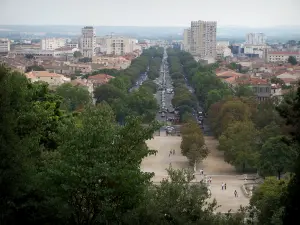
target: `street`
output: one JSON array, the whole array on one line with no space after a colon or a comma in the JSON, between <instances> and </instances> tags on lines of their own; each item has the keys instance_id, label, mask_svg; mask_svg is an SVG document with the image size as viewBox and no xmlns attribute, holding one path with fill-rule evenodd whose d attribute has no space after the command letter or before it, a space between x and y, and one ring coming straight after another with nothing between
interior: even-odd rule
<instances>
[{"instance_id":1,"label":"street","mask_svg":"<svg viewBox=\"0 0 300 225\"><path fill-rule=\"evenodd\" d=\"M158 90L155 95L157 101L159 105L159 111L156 116L156 118L158 121L166 123L166 122L171 120L175 117L173 105L172 107L172 99L174 95L173 90L172 81L169 72L168 66L166 48L164 54L160 71L160 76L154 81L158 86Z\"/></svg>"},{"instance_id":2,"label":"street","mask_svg":"<svg viewBox=\"0 0 300 225\"><path fill-rule=\"evenodd\" d=\"M132 92L133 90L137 90L143 83L145 81L148 79L147 70L145 73L141 73L139 78L136 82L134 86L129 89L129 92Z\"/></svg>"}]
</instances>

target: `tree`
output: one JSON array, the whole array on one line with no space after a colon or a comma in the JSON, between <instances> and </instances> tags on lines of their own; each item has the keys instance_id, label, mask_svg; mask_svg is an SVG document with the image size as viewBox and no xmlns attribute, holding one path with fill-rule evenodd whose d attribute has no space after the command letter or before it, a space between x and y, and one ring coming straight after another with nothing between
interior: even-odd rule
<instances>
[{"instance_id":1,"label":"tree","mask_svg":"<svg viewBox=\"0 0 300 225\"><path fill-rule=\"evenodd\" d=\"M25 57L26 59L30 60L34 58L35 57L31 54L26 54Z\"/></svg>"},{"instance_id":2,"label":"tree","mask_svg":"<svg viewBox=\"0 0 300 225\"><path fill-rule=\"evenodd\" d=\"M103 101L105 101L110 104L111 104L113 100L119 98L123 98L124 96L124 92L118 88L113 85L109 84L105 84L97 87L96 88L94 92L94 98L95 98L97 103L99 103Z\"/></svg>"},{"instance_id":3,"label":"tree","mask_svg":"<svg viewBox=\"0 0 300 225\"><path fill-rule=\"evenodd\" d=\"M80 51L76 51L73 53L73 57L78 58L82 57L82 53Z\"/></svg>"},{"instance_id":4,"label":"tree","mask_svg":"<svg viewBox=\"0 0 300 225\"><path fill-rule=\"evenodd\" d=\"M222 132L226 130L229 125L236 121L246 121L250 120L251 114L251 112L249 106L241 101L240 99L229 99L223 103L216 120L216 125L215 125L217 129L215 131L216 135L220 135Z\"/></svg>"},{"instance_id":5,"label":"tree","mask_svg":"<svg viewBox=\"0 0 300 225\"><path fill-rule=\"evenodd\" d=\"M297 148L291 144L291 140L289 140L284 136L276 136L268 139L261 148L259 168L261 173L265 175L277 175L280 181L281 173L289 171L292 167L294 160L298 155Z\"/></svg>"},{"instance_id":6,"label":"tree","mask_svg":"<svg viewBox=\"0 0 300 225\"><path fill-rule=\"evenodd\" d=\"M91 103L91 97L89 92L86 88L79 86L74 86L69 83L65 83L67 84L63 84L56 88L56 93L63 98L61 106L61 108L71 112L81 108Z\"/></svg>"},{"instance_id":7,"label":"tree","mask_svg":"<svg viewBox=\"0 0 300 225\"><path fill-rule=\"evenodd\" d=\"M297 63L298 63L296 58L293 56L289 56L288 61L289 63L293 65L297 65Z\"/></svg>"},{"instance_id":8,"label":"tree","mask_svg":"<svg viewBox=\"0 0 300 225\"><path fill-rule=\"evenodd\" d=\"M138 90L133 92L129 94L125 101L126 101L131 114L136 116L140 116L142 117L144 122L149 122L154 120L158 109L159 108L156 100L148 89L141 86Z\"/></svg>"},{"instance_id":9,"label":"tree","mask_svg":"<svg viewBox=\"0 0 300 225\"><path fill-rule=\"evenodd\" d=\"M107 104L100 104L99 106L87 109L81 116L81 125L79 126L72 120L67 126L62 127L61 134L64 138L62 141L58 150L59 154L59 160L51 160L47 163L45 172L40 175L48 177L47 194L59 199L63 204L59 205L63 213L67 211L68 224L107 224L122 223L123 217L129 211L137 207L150 182L151 174L142 172L141 173L140 166L142 159L152 152L144 145L145 140L151 138L154 131L157 127L153 125L146 127L141 126L141 121L129 117L124 126L115 125L113 112ZM58 181L61 185L56 185Z\"/></svg>"},{"instance_id":10,"label":"tree","mask_svg":"<svg viewBox=\"0 0 300 225\"><path fill-rule=\"evenodd\" d=\"M258 132L255 128L253 123L250 121L237 121L230 124L227 129L223 132L219 139L219 149L224 151L224 155L225 161L233 165L238 169L241 169L243 173L247 169L251 169L256 168L258 162L259 156L259 137Z\"/></svg>"},{"instance_id":11,"label":"tree","mask_svg":"<svg viewBox=\"0 0 300 225\"><path fill-rule=\"evenodd\" d=\"M264 183L259 186L254 192L252 198L251 196L250 205L256 208L252 210L254 211L256 215L258 220L258 224L273 225L282 225L282 220L281 218L283 213L284 207L281 201L281 195L286 192L288 181L286 180L279 180L274 177L267 177L264 181Z\"/></svg>"},{"instance_id":12,"label":"tree","mask_svg":"<svg viewBox=\"0 0 300 225\"><path fill-rule=\"evenodd\" d=\"M238 97L243 97L241 96L248 97L254 96L254 93L251 87L247 85L239 85L235 87L235 95Z\"/></svg>"},{"instance_id":13,"label":"tree","mask_svg":"<svg viewBox=\"0 0 300 225\"><path fill-rule=\"evenodd\" d=\"M28 73L26 72L37 71L45 71L45 68L43 66L33 65L34 66L30 66L26 67L26 71L24 72Z\"/></svg>"},{"instance_id":14,"label":"tree","mask_svg":"<svg viewBox=\"0 0 300 225\"><path fill-rule=\"evenodd\" d=\"M41 168L41 159L42 155L56 150L57 144L55 134L58 130L58 126L63 123L63 118L59 109L60 99L49 91L47 84L38 82L30 83L24 75L10 70L4 67L0 67L0 102L1 106L0 121L0 172L1 176L0 183L0 206L1 214L0 223L5 225L8 224L18 224L22 223L35 224L42 216L51 214L50 211L46 211L43 204L46 197L39 188L39 183L40 179L35 179L37 173Z\"/></svg>"},{"instance_id":15,"label":"tree","mask_svg":"<svg viewBox=\"0 0 300 225\"><path fill-rule=\"evenodd\" d=\"M214 216L213 212L217 208L217 204L215 200L210 203L207 201L210 195L206 187L203 183L197 184L190 183L193 179L193 173L186 170L174 170L170 168L168 171L169 178L161 181L159 185L153 185L146 194L145 201L137 211L137 216L135 221L131 221L131 224L163 224L167 225L176 224L212 224Z\"/></svg>"},{"instance_id":16,"label":"tree","mask_svg":"<svg viewBox=\"0 0 300 225\"><path fill-rule=\"evenodd\" d=\"M275 77L271 77L271 83L274 84L281 84L279 85L284 86L285 84L285 83L282 79Z\"/></svg>"},{"instance_id":17,"label":"tree","mask_svg":"<svg viewBox=\"0 0 300 225\"><path fill-rule=\"evenodd\" d=\"M181 131L182 136L181 147L181 151L183 155L187 156L191 165L194 165L195 162L198 162L206 158L209 152L206 146L205 145L204 138L201 130L198 124L191 120L186 123L186 124L182 126Z\"/></svg>"},{"instance_id":18,"label":"tree","mask_svg":"<svg viewBox=\"0 0 300 225\"><path fill-rule=\"evenodd\" d=\"M283 197L283 202L285 209L283 215L283 225L287 225L292 223L296 223L296 224L300 223L300 219L299 216L300 212L300 208L298 199L300 198L299 188L300 184L300 158L299 155L295 161L294 174L291 179L287 188L287 193ZM298 88L297 93L288 96L288 98L285 98L282 104L278 109L281 116L286 119L286 124L293 128L291 134L294 140L299 144L300 142L300 88Z\"/></svg>"}]
</instances>

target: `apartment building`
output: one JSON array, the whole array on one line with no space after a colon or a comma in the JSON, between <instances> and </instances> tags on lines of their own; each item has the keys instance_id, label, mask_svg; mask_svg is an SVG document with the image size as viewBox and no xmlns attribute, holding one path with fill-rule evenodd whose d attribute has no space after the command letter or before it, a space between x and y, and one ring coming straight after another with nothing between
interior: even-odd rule
<instances>
[{"instance_id":1,"label":"apartment building","mask_svg":"<svg viewBox=\"0 0 300 225\"><path fill-rule=\"evenodd\" d=\"M62 38L45 38L41 40L40 50L41 49L42 50L54 50L65 46L66 44L66 39Z\"/></svg>"},{"instance_id":2,"label":"apartment building","mask_svg":"<svg viewBox=\"0 0 300 225\"><path fill-rule=\"evenodd\" d=\"M264 33L248 33L246 36L246 44L253 45L264 45L266 42L266 37Z\"/></svg>"},{"instance_id":3,"label":"apartment building","mask_svg":"<svg viewBox=\"0 0 300 225\"><path fill-rule=\"evenodd\" d=\"M268 62L288 62L288 61L289 56L293 56L298 60L296 61L300 61L300 51L293 51L295 52L287 51L266 51L265 54L265 60Z\"/></svg>"},{"instance_id":4,"label":"apartment building","mask_svg":"<svg viewBox=\"0 0 300 225\"><path fill-rule=\"evenodd\" d=\"M9 39L5 38L1 38L0 41L0 54L6 54L10 52L10 43Z\"/></svg>"},{"instance_id":5,"label":"apartment building","mask_svg":"<svg viewBox=\"0 0 300 225\"><path fill-rule=\"evenodd\" d=\"M202 59L212 58L216 58L216 36L217 22L211 21L204 21L198 20L200 21L192 21L191 24L191 28L184 31L184 42L188 48L189 52L193 55Z\"/></svg>"},{"instance_id":6,"label":"apartment building","mask_svg":"<svg viewBox=\"0 0 300 225\"><path fill-rule=\"evenodd\" d=\"M132 53L137 50L142 50L141 46L138 43L137 39L129 38L130 37L117 36L110 35L102 37L97 37L97 44L100 48L100 51L108 55L126 55L124 54Z\"/></svg>"},{"instance_id":7,"label":"apartment building","mask_svg":"<svg viewBox=\"0 0 300 225\"><path fill-rule=\"evenodd\" d=\"M184 29L183 36L183 50L189 52L190 48L191 40L191 30L190 28L188 29Z\"/></svg>"},{"instance_id":8,"label":"apartment building","mask_svg":"<svg viewBox=\"0 0 300 225\"><path fill-rule=\"evenodd\" d=\"M69 48L79 48L79 47L78 43L77 43L70 42L65 45Z\"/></svg>"},{"instance_id":9,"label":"apartment building","mask_svg":"<svg viewBox=\"0 0 300 225\"><path fill-rule=\"evenodd\" d=\"M47 83L52 86L58 86L64 83L67 83L71 81L71 79L64 76L60 74L52 73L51 73L47 71L32 71L24 75L32 82L42 81Z\"/></svg>"},{"instance_id":10,"label":"apartment building","mask_svg":"<svg viewBox=\"0 0 300 225\"><path fill-rule=\"evenodd\" d=\"M82 28L82 33L80 46L82 54L85 57L92 58L96 53L95 54L96 48L96 33L94 27L90 26L85 26L87 27Z\"/></svg>"}]
</instances>

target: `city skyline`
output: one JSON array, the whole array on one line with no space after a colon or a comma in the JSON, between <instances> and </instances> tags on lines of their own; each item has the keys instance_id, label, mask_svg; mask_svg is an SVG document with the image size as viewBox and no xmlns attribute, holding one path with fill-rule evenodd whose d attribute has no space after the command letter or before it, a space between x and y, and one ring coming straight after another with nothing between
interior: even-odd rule
<instances>
[{"instance_id":1,"label":"city skyline","mask_svg":"<svg viewBox=\"0 0 300 225\"><path fill-rule=\"evenodd\" d=\"M216 21L219 26L236 26L257 27L296 26L300 25L300 16L297 11L300 6L299 0L266 0L262 1L256 0L249 1L239 0L212 0L205 2L194 0L187 0L183 2L176 2L168 0L164 1L154 0L150 1L138 0L133 0L126 2L120 0L102 1L90 0L83 2L75 2L68 0L61 1L57 0L47 1L29 0L25 1L17 0L2 0L0 4L3 11L0 16L1 25L85 25L98 26L98 25L109 26L189 26L191 21L203 20Z\"/></svg>"}]
</instances>

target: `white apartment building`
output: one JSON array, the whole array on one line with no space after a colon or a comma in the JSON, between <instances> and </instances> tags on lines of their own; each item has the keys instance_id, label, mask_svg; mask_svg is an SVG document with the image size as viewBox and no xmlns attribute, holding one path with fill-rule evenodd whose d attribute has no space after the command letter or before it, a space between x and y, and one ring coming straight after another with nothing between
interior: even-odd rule
<instances>
[{"instance_id":1,"label":"white apartment building","mask_svg":"<svg viewBox=\"0 0 300 225\"><path fill-rule=\"evenodd\" d=\"M246 44L255 45L262 45L266 43L266 37L264 33L248 33L246 36Z\"/></svg>"},{"instance_id":2,"label":"white apartment building","mask_svg":"<svg viewBox=\"0 0 300 225\"><path fill-rule=\"evenodd\" d=\"M230 44L229 41L217 41L217 46L224 47L229 47Z\"/></svg>"},{"instance_id":3,"label":"white apartment building","mask_svg":"<svg viewBox=\"0 0 300 225\"><path fill-rule=\"evenodd\" d=\"M87 27L82 28L82 33L80 46L82 53L84 57L92 58L96 53L95 54L96 48L96 35L95 30L94 28L90 26L85 26Z\"/></svg>"},{"instance_id":4,"label":"white apartment building","mask_svg":"<svg viewBox=\"0 0 300 225\"><path fill-rule=\"evenodd\" d=\"M58 48L64 47L66 44L66 39L62 38L45 38L41 40L41 44L40 46L41 50L54 50Z\"/></svg>"},{"instance_id":5,"label":"white apartment building","mask_svg":"<svg viewBox=\"0 0 300 225\"><path fill-rule=\"evenodd\" d=\"M267 62L288 62L288 61L289 56L293 56L298 60L296 61L300 61L300 51L291 52L285 51L266 51L266 58L265 58Z\"/></svg>"},{"instance_id":6,"label":"white apartment building","mask_svg":"<svg viewBox=\"0 0 300 225\"><path fill-rule=\"evenodd\" d=\"M9 53L10 51L10 40L6 38L1 38L0 41L0 54L3 53L1 54L5 53Z\"/></svg>"},{"instance_id":7,"label":"white apartment building","mask_svg":"<svg viewBox=\"0 0 300 225\"><path fill-rule=\"evenodd\" d=\"M110 35L102 37L97 37L97 44L100 48L100 51L108 55L123 55L134 52L134 51L139 50L141 51L141 47L138 43L137 39L130 38L121 36L117 36Z\"/></svg>"},{"instance_id":8,"label":"white apartment building","mask_svg":"<svg viewBox=\"0 0 300 225\"><path fill-rule=\"evenodd\" d=\"M200 21L192 21L190 30L191 31L187 30L185 32L185 38L184 43L188 44L190 42L189 51L192 55L199 57L201 59L211 59L211 58L215 59L216 57L216 36L217 22L211 21L204 21L198 20Z\"/></svg>"},{"instance_id":9,"label":"white apartment building","mask_svg":"<svg viewBox=\"0 0 300 225\"><path fill-rule=\"evenodd\" d=\"M244 54L247 55L256 55L260 58L264 58L263 57L265 50L270 48L271 47L265 44L255 45L249 44L245 44L244 47Z\"/></svg>"},{"instance_id":10,"label":"white apartment building","mask_svg":"<svg viewBox=\"0 0 300 225\"><path fill-rule=\"evenodd\" d=\"M69 48L79 48L79 45L76 43L75 43L70 42L65 45Z\"/></svg>"},{"instance_id":11,"label":"white apartment building","mask_svg":"<svg viewBox=\"0 0 300 225\"><path fill-rule=\"evenodd\" d=\"M218 45L216 48L216 59L219 60L225 59L227 57L232 56L232 53L230 48L228 47L223 46L225 45Z\"/></svg>"}]
</instances>

